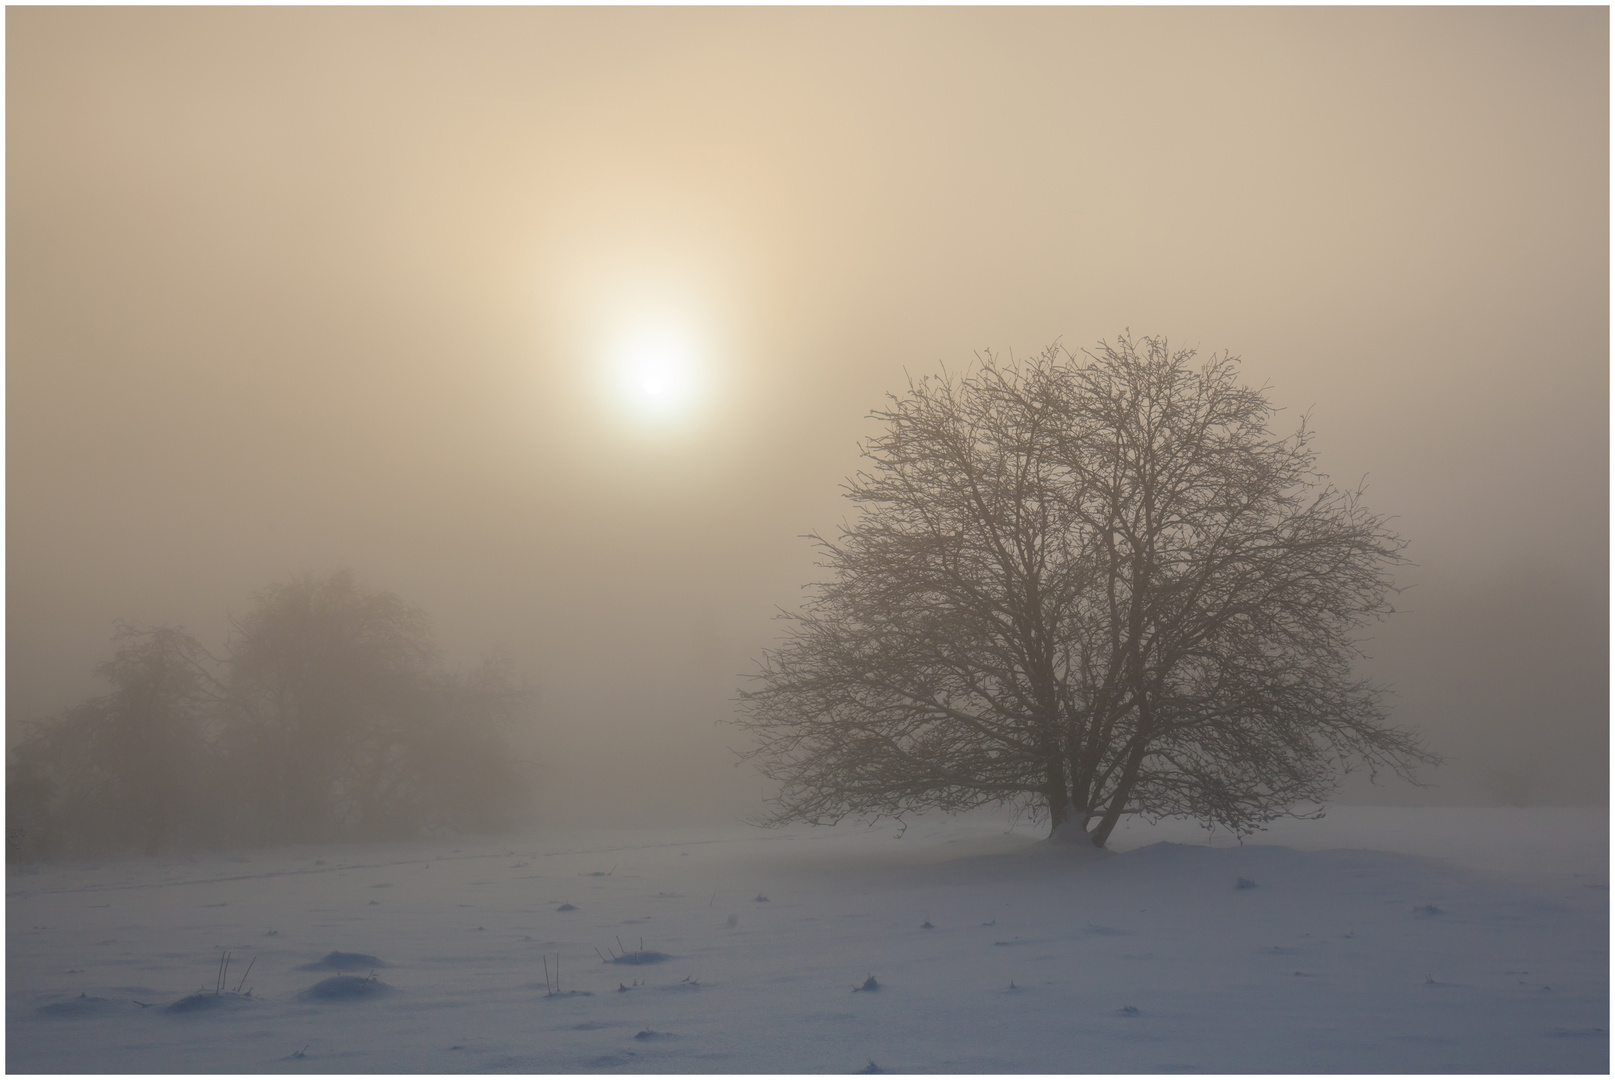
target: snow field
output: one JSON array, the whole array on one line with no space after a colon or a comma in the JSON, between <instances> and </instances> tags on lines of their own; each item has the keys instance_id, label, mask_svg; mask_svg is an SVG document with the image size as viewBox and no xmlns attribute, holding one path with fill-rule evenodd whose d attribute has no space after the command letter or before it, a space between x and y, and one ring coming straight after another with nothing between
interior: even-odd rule
<instances>
[{"instance_id":1,"label":"snow field","mask_svg":"<svg viewBox=\"0 0 1615 1080\"><path fill-rule=\"evenodd\" d=\"M853 1072L867 1068L927 1072L1608 1072L1608 837L1606 812L1342 808L1320 822L1289 822L1251 845L1214 846L1189 822L1119 830L1116 856L1046 846L992 817L922 819L898 839L890 826L768 832L745 828L537 831L515 837L262 851L171 860L124 859L9 871L7 1063L8 1072ZM164 1011L199 990L219 1004ZM223 995L216 995L222 951L232 952ZM308 993L329 979L344 980L328 994Z\"/></svg>"}]
</instances>

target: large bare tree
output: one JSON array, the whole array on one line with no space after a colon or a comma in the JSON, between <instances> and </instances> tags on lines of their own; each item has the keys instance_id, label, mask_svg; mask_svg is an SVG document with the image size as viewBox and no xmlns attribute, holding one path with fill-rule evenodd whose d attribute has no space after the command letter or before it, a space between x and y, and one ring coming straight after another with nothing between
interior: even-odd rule
<instances>
[{"instance_id":1,"label":"large bare tree","mask_svg":"<svg viewBox=\"0 0 1615 1080\"><path fill-rule=\"evenodd\" d=\"M1124 337L1078 356L1056 347L1019 366L985 358L968 377L924 377L874 415L886 429L863 448L868 464L846 487L859 512L834 541L816 537L828 575L790 620L785 643L765 655L739 721L756 739L746 754L780 785L772 820L822 822L1007 802L1049 819L1054 836L1103 846L1123 814L1189 815L1242 832L1328 796L1339 772L1360 763L1411 779L1418 765L1436 761L1413 736L1388 726L1380 690L1352 674L1362 627L1389 612L1390 573L1405 545L1382 518L1317 472L1307 425L1276 435L1266 393L1240 384L1237 360L1223 354L1202 363L1161 339Z\"/></svg>"}]
</instances>

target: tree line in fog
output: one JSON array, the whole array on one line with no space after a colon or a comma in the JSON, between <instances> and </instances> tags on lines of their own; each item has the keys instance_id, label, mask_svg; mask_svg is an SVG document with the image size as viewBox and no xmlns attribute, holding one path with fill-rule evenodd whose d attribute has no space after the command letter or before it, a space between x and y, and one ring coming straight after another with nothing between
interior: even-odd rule
<instances>
[{"instance_id":1,"label":"tree line in fog","mask_svg":"<svg viewBox=\"0 0 1615 1080\"><path fill-rule=\"evenodd\" d=\"M327 577L306 576L262 590L218 657L181 627L118 626L113 657L96 669L108 692L31 725L7 753L7 857L12 862L124 850L154 854L178 848L401 838L439 830L481 830L506 826L524 810L532 774L512 744L513 729L527 713L532 697L503 660L489 661L467 674L445 670L425 614L390 593L366 588L347 570Z\"/></svg>"}]
</instances>

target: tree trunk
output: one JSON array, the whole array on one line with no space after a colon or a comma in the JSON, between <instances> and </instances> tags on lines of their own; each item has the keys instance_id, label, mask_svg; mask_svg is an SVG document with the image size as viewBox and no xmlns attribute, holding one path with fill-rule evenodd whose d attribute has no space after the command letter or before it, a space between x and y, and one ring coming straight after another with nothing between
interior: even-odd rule
<instances>
[{"instance_id":1,"label":"tree trunk","mask_svg":"<svg viewBox=\"0 0 1615 1080\"><path fill-rule=\"evenodd\" d=\"M1127 765L1122 769L1121 780L1116 781L1116 790L1111 796L1110 806L1105 807L1105 815L1093 832L1093 842L1102 848L1121 818L1121 812L1127 807L1127 799L1132 793L1132 786L1139 782L1139 771L1143 764L1143 757L1150 746L1150 699L1146 696L1139 696L1139 730L1131 747L1127 747Z\"/></svg>"},{"instance_id":2,"label":"tree trunk","mask_svg":"<svg viewBox=\"0 0 1615 1080\"><path fill-rule=\"evenodd\" d=\"M1089 815L1066 798L1059 802L1051 801L1050 808L1051 830L1049 840L1056 843L1094 843L1092 836L1088 830Z\"/></svg>"}]
</instances>

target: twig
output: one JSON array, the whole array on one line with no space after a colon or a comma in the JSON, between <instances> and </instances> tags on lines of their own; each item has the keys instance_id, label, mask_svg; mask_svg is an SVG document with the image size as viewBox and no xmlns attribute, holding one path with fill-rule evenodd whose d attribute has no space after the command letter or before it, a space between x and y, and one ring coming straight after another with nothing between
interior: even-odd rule
<instances>
[{"instance_id":1,"label":"twig","mask_svg":"<svg viewBox=\"0 0 1615 1080\"><path fill-rule=\"evenodd\" d=\"M548 972L547 955L542 956L542 957L546 979L546 989L548 995L553 993Z\"/></svg>"},{"instance_id":2,"label":"twig","mask_svg":"<svg viewBox=\"0 0 1615 1080\"><path fill-rule=\"evenodd\" d=\"M243 975L237 987L236 993L239 994L246 979L255 963L256 958L255 955L249 963L249 967Z\"/></svg>"}]
</instances>

